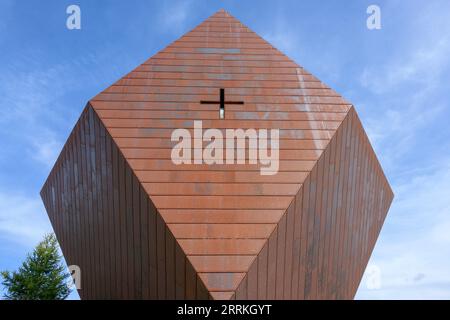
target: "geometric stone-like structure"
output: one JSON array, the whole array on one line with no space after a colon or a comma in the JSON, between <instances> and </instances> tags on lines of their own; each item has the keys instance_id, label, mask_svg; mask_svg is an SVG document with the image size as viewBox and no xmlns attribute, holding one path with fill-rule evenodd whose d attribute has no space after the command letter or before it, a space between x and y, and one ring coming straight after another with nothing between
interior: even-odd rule
<instances>
[{"instance_id":1,"label":"geometric stone-like structure","mask_svg":"<svg viewBox=\"0 0 450 320\"><path fill-rule=\"evenodd\" d=\"M227 13L221 10L89 101L63 149L42 190L41 195L67 262L82 269L82 287L78 292L83 299L353 299L393 197L392 192L353 106L335 92ZM171 160L171 132L177 128L193 129L193 120L203 120L203 128L270 128L280 129L280 171L274 175L260 175L259 165L174 165ZM225 119L219 119L218 105L200 104L201 100L217 100L219 88L226 88L226 99L245 102L241 105L227 105Z\"/></svg>"}]
</instances>

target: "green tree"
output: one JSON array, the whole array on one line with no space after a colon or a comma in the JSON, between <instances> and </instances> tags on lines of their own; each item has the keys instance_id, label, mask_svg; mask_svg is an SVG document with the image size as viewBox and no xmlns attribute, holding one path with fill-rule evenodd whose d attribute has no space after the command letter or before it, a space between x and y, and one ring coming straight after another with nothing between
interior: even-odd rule
<instances>
[{"instance_id":1,"label":"green tree","mask_svg":"<svg viewBox=\"0 0 450 320\"><path fill-rule=\"evenodd\" d=\"M47 234L44 238L36 247L33 252L29 254L17 271L1 271L2 281L2 285L6 288L4 298L12 300L64 300L70 293L70 285L69 280L71 277L62 261L57 240L54 234Z\"/></svg>"}]
</instances>

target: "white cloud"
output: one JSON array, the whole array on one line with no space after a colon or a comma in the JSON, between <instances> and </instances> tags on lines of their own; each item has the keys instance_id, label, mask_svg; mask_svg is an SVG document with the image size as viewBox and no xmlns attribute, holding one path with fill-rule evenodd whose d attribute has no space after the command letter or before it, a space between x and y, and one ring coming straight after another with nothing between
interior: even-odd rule
<instances>
[{"instance_id":1,"label":"white cloud","mask_svg":"<svg viewBox=\"0 0 450 320\"><path fill-rule=\"evenodd\" d=\"M437 153L424 152L423 148L435 150L445 146L447 142L436 138L429 132L438 132L440 125L443 135L447 127L441 121L449 109L448 94L444 94L450 70L450 42L448 38L450 26L446 12L450 9L447 3L418 3L404 8L405 21L395 20L397 24L403 23L405 36L397 35L398 39L387 52L382 50L384 58L375 65L368 65L361 74L360 83L376 101L368 101L358 105L369 112L365 120L365 127L384 168L390 172L395 198L370 261L381 269L381 289L369 290L366 285L369 275L365 274L357 294L358 299L450 299L450 158ZM391 9L395 12L401 3L397 2Z\"/></svg>"},{"instance_id":2,"label":"white cloud","mask_svg":"<svg viewBox=\"0 0 450 320\"><path fill-rule=\"evenodd\" d=\"M38 196L28 197L22 195L0 192L0 241L6 239L10 242L14 242L21 246L33 248L38 242L42 240L43 235L53 231L46 214L41 200Z\"/></svg>"},{"instance_id":3,"label":"white cloud","mask_svg":"<svg viewBox=\"0 0 450 320\"><path fill-rule=\"evenodd\" d=\"M370 64L365 67L359 77L359 82L367 91L370 101L365 97L356 103L359 108L367 110L372 115L363 120L371 141L381 157L381 162L388 168L400 174L405 166L405 154L414 150L419 137L423 136L423 132L441 117L444 112L448 110L448 99L442 96L442 90L448 80L448 75L450 71L450 41L448 37L450 30L450 24L446 13L450 7L447 3L443 8L438 7L436 3L424 3L420 6L416 4L405 8L405 21L395 20L396 24L404 24L403 32L396 35L397 41L392 44L392 48L373 52L374 56L381 53L384 57L375 64ZM390 14L391 20L395 17L392 13L398 11L400 3L396 3L388 6L383 10L391 10Z\"/></svg>"},{"instance_id":4,"label":"white cloud","mask_svg":"<svg viewBox=\"0 0 450 320\"><path fill-rule=\"evenodd\" d=\"M428 90L440 85L440 77L445 74L450 64L450 41L448 37L450 26L448 22L448 12L450 8L448 1L425 2L411 1L411 5L406 6L401 2L389 2L382 9L388 11L389 28L397 28L401 25L400 33L396 34L395 38L391 38L392 47L386 51L386 49L374 50L373 55L384 54L385 58L374 65L370 65L365 68L360 77L361 84L378 94L389 93L395 93L401 87L417 85L421 90ZM403 14L397 17L399 9Z\"/></svg>"},{"instance_id":5,"label":"white cloud","mask_svg":"<svg viewBox=\"0 0 450 320\"><path fill-rule=\"evenodd\" d=\"M62 141L52 132L48 132L47 134L42 133L36 137L31 137L31 148L30 152L33 159L44 165L49 169L53 166L59 154L62 149L63 145Z\"/></svg>"},{"instance_id":6,"label":"white cloud","mask_svg":"<svg viewBox=\"0 0 450 320\"><path fill-rule=\"evenodd\" d=\"M381 288L376 290L369 290L366 286L368 275L363 278L357 297L361 299L450 299L450 242L450 202L449 198L450 190L450 159L444 159L434 172L426 174L416 174L407 182L392 187L396 192L396 199L389 213L387 222L369 263L378 266L381 270Z\"/></svg>"},{"instance_id":7,"label":"white cloud","mask_svg":"<svg viewBox=\"0 0 450 320\"><path fill-rule=\"evenodd\" d=\"M372 144L380 158L381 163L387 168L391 170L396 170L396 174L401 174L402 169L405 154L411 151L417 142L417 137L440 116L445 109L444 105L439 103L435 104L429 104L433 93L429 90L416 91L402 97L395 95L383 95L384 105L380 106L372 103L362 104L358 104L358 109L379 110L371 117L364 118L364 126Z\"/></svg>"},{"instance_id":8,"label":"white cloud","mask_svg":"<svg viewBox=\"0 0 450 320\"><path fill-rule=\"evenodd\" d=\"M364 125L384 168L393 175L389 177L393 185L395 199L369 263L381 269L381 289L367 290L368 273L364 276L357 294L358 299L450 299L450 165L450 159L438 159L439 155L423 154L417 143L448 108L448 94L444 97L439 93L446 84L450 65L450 41L448 37L450 26L446 9L428 4L410 4L411 13L405 12L404 3L397 2L391 5L382 6L387 18L397 19L386 24L386 36L395 29L405 33L405 37L393 35L391 48L383 48L372 53L382 55L379 59L372 59L372 55L366 58L377 62L362 69L360 77L349 83L358 81L364 90L355 83L349 85L361 95L360 101L354 101L358 110L367 110L364 120ZM274 45L294 58L302 51L294 45L300 41L295 31L275 19L275 28L262 35ZM338 57L339 50L330 50L336 57L332 64L335 71L330 79L337 79L343 62ZM406 23L394 13L402 10L413 23ZM422 167L415 166L414 157L422 159ZM328 58L322 54L319 60L323 65ZM330 71L326 70L327 78Z\"/></svg>"},{"instance_id":9,"label":"white cloud","mask_svg":"<svg viewBox=\"0 0 450 320\"><path fill-rule=\"evenodd\" d=\"M52 105L75 86L73 80L65 79L64 74L70 74L70 65L57 65L48 69L36 68L31 71L23 70L24 61L19 59L20 63L6 67L0 76L2 101L0 105L0 131L5 140L1 141L4 149L6 148L13 152L19 151L23 156L24 150L33 159L47 167L51 166L56 158L57 154L61 149L63 141L51 126L57 123L62 128L68 119L63 117L61 113L64 110Z\"/></svg>"},{"instance_id":10,"label":"white cloud","mask_svg":"<svg viewBox=\"0 0 450 320\"><path fill-rule=\"evenodd\" d=\"M41 61L47 61L39 50L35 50L23 56L18 56L15 62L0 66L0 133L1 161L9 162L10 168L19 171L1 173L6 176L15 175L21 180L30 179L30 187L26 183L12 188L7 183L0 182L0 239L18 243L27 247L33 247L42 237L46 233L52 230L48 218L37 190L33 188L35 184L34 177L42 175L31 170L35 165L41 173L46 172L52 167L60 151L67 136L60 134L62 127L66 133L73 127L76 114L83 106L77 106L78 110L70 107L73 103L64 98L66 94L79 90L88 83L92 85L97 85L112 77L117 70L109 68L104 70L96 65L99 58L95 53L88 53L78 59L56 63L47 66ZM15 169L13 161L23 161L28 167ZM74 117L69 117L72 112Z\"/></svg>"},{"instance_id":11,"label":"white cloud","mask_svg":"<svg viewBox=\"0 0 450 320\"><path fill-rule=\"evenodd\" d=\"M79 112L90 97L86 97L82 102L66 100L68 94L87 87L87 84L98 87L100 83L106 83L105 79L116 79L118 71L113 62L112 67L99 67L99 60L108 58L106 53L88 53L76 59L52 64L46 66L39 61L45 59L39 50L33 50L24 56L20 56L11 64L2 66L0 75L0 133L3 138L0 142L3 150L19 151L22 156L26 152L29 157L47 168L52 166L63 145L67 136L60 136L61 129L67 134L73 126ZM17 153L12 155L17 157Z\"/></svg>"},{"instance_id":12,"label":"white cloud","mask_svg":"<svg viewBox=\"0 0 450 320\"><path fill-rule=\"evenodd\" d=\"M420 44L408 56L394 59L381 67L377 66L366 67L360 77L360 81L363 86L378 94L396 91L400 85L420 85L425 90L431 87L432 88L439 84L439 77L448 66L450 62L448 58L450 55L450 42L446 34L435 36L432 32L429 36L433 37L432 46L428 41Z\"/></svg>"}]
</instances>

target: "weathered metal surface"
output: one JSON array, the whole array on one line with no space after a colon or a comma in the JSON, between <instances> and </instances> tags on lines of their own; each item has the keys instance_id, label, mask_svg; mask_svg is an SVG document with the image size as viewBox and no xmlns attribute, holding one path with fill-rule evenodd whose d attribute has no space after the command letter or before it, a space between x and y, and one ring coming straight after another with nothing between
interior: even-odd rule
<instances>
[{"instance_id":1,"label":"weathered metal surface","mask_svg":"<svg viewBox=\"0 0 450 320\"><path fill-rule=\"evenodd\" d=\"M236 291L236 297L252 299L352 299L355 294L393 197L392 192L376 158L355 111L352 109L330 142L328 146L304 182L259 255L249 268L248 272Z\"/></svg>"},{"instance_id":2,"label":"weathered metal surface","mask_svg":"<svg viewBox=\"0 0 450 320\"><path fill-rule=\"evenodd\" d=\"M224 11L220 11L154 56L91 100L74 129L42 190L42 197L67 261L81 266L83 283L79 293L82 298L153 299L288 299L353 298L393 196L353 107L338 94L277 50ZM270 176L260 175L260 165L174 165L171 160L171 132L177 128L192 129L194 120L203 120L203 128L253 128L280 129L280 168L277 174ZM219 88L226 88L226 101L243 101L244 105L226 104L226 119L219 119L218 106L199 103L218 100Z\"/></svg>"}]
</instances>

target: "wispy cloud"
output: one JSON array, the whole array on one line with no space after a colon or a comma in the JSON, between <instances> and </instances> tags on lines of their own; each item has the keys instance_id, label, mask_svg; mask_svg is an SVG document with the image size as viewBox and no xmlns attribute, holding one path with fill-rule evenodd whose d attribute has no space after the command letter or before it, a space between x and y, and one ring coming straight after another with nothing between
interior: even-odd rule
<instances>
[{"instance_id":1,"label":"wispy cloud","mask_svg":"<svg viewBox=\"0 0 450 320\"><path fill-rule=\"evenodd\" d=\"M431 30L429 34L423 35L423 39L432 37L432 43L419 41L416 48L406 57L396 58L382 66L372 66L365 68L360 78L361 84L367 88L378 94L390 92L394 92L400 87L404 87L405 85L420 86L425 90L436 87L439 83L440 77L450 64L449 55L450 57L450 41L447 36L447 31L444 35L440 33L436 36Z\"/></svg>"},{"instance_id":2,"label":"wispy cloud","mask_svg":"<svg viewBox=\"0 0 450 320\"><path fill-rule=\"evenodd\" d=\"M323 80L331 80L348 87L352 101L363 116L363 122L392 184L396 196L370 263L381 268L381 289L368 291L363 280L357 298L450 298L450 275L448 270L450 253L450 200L450 158L423 149L450 147L447 121L450 110L448 88L450 68L450 24L448 20L449 2L444 0L431 2L411 1L406 5L401 1L382 1L383 30L367 39L360 33L341 29L337 32L332 22L342 17L364 21L365 10L348 14L341 11L326 10L309 4L300 7L309 9L300 21L298 2L285 3L266 9L273 18L269 23L260 18L262 10L258 12L259 33L287 55L300 63ZM13 62L0 65L0 163L27 160L36 166L17 175L18 179L35 182L33 177L47 170L53 163L82 106L67 103L73 96L85 102L89 97L79 94L78 89L97 86L119 76L116 67L125 63L126 51L118 51L105 53L107 62L104 66L97 63L100 58L94 51L85 50L73 60L49 61L48 52L59 46L58 41L48 41L42 36L42 48L18 49ZM13 190L1 180L0 185L0 246L4 239L31 248L51 227L36 190L31 193L23 185ZM191 18L206 2L176 0L171 2L166 1L151 8L160 13L156 19L160 33L181 35L186 30ZM5 0L0 2L0 45L5 38L6 32L16 35L7 24L14 1ZM108 42L107 35L94 32L91 41L93 48L106 52L98 38L99 34ZM371 47L372 41L379 45L387 42L379 39L388 36L391 44L368 50L366 57L358 45ZM90 21L91 30L102 30L103 26ZM315 18L321 21L318 28L311 30ZM0 176L13 179L13 171ZM111 5L111 13L117 13L118 8ZM24 19L20 24L32 29ZM236 10L235 16L245 15ZM142 31L140 23L135 30ZM89 37L87 32L78 34ZM216 6L208 2L209 8ZM251 7L260 5L256 1ZM352 52L362 52L357 56Z\"/></svg>"},{"instance_id":3,"label":"wispy cloud","mask_svg":"<svg viewBox=\"0 0 450 320\"><path fill-rule=\"evenodd\" d=\"M49 63L43 63L45 56L40 50L33 50L20 55L13 63L0 67L0 94L2 98L0 102L0 133L3 138L0 142L4 150L10 150L16 158L18 152L23 156L25 151L28 157L46 166L45 170L52 166L67 136L65 135L73 126L79 112L90 97L86 96L82 99L71 100L68 96L84 88L89 84L93 87L97 87L107 79L116 79L119 75L114 63L109 67L98 65L101 59L110 61L110 57L105 53L88 52L84 55L72 60Z\"/></svg>"},{"instance_id":4,"label":"wispy cloud","mask_svg":"<svg viewBox=\"0 0 450 320\"><path fill-rule=\"evenodd\" d=\"M66 79L65 75L71 72L69 65L57 65L47 69L37 67L32 71L24 70L23 61L4 68L0 78L1 83L0 90L2 97L0 116L0 130L4 140L0 142L4 147L9 149L13 152L27 152L30 158L48 166L52 164L64 141L53 128L60 128L65 125L69 126L67 117L62 116L66 111L55 103L60 98L75 87L73 80ZM30 64L37 64L33 60ZM30 65L29 61L26 65Z\"/></svg>"},{"instance_id":5,"label":"wispy cloud","mask_svg":"<svg viewBox=\"0 0 450 320\"><path fill-rule=\"evenodd\" d=\"M16 185L12 187L1 179L0 186L0 238L26 246L33 246L47 232L52 230L37 189L42 181L36 181L35 176L41 177L52 167L74 122L83 106L69 107L75 104L66 97L79 90L88 83L96 86L107 78L111 78L111 74L105 75L104 70L97 65L98 56L89 52L78 59L67 61L45 63L45 57L37 50L20 56L14 62L0 66L0 117L0 146L2 150L0 161L9 167L10 171L1 173L3 177L13 180L14 175L20 181L30 181L30 185ZM83 103L90 98L85 97Z\"/></svg>"},{"instance_id":6,"label":"wispy cloud","mask_svg":"<svg viewBox=\"0 0 450 320\"><path fill-rule=\"evenodd\" d=\"M386 168L394 170L401 170L410 168L406 166L402 167L405 154L412 151L412 149L417 142L422 130L424 130L434 121L438 119L445 107L443 104L430 104L430 96L433 95L430 90L421 90L402 97L385 95L383 101L375 103L368 102L360 103L358 107L373 110L378 110L378 116L373 116L365 118L364 124L369 137L375 149L379 153L381 161ZM377 104L384 103L383 107Z\"/></svg>"},{"instance_id":7,"label":"wispy cloud","mask_svg":"<svg viewBox=\"0 0 450 320\"><path fill-rule=\"evenodd\" d=\"M450 41L448 37L450 27L445 10L441 9L434 4L424 5L419 12L416 6L411 6L410 12L405 13L408 20L414 21L409 30L402 32L415 35L410 38L401 32L398 36L403 39L393 45L388 54L383 51L375 51L373 55L383 55L382 59L375 64L369 64L363 70L359 78L360 84L368 94L357 101L359 106L368 112L369 116L364 120L370 138L376 150L382 151L382 162L389 168L397 171L410 168L404 165L405 155L412 152L426 132L428 128L438 122L448 110L449 106L447 97L443 96L445 84L448 80L450 69ZM394 12L399 8L390 7Z\"/></svg>"},{"instance_id":8,"label":"wispy cloud","mask_svg":"<svg viewBox=\"0 0 450 320\"><path fill-rule=\"evenodd\" d=\"M385 227L374 251L371 264L378 266L381 272L381 288L373 290L366 289L367 274L363 280L357 297L363 299L369 298L402 299L450 298L450 271L448 267L450 263L450 203L448 199L450 192L450 158L445 158L439 165L437 170L428 174L417 174L406 183L394 185L397 198L390 211L389 222Z\"/></svg>"},{"instance_id":9,"label":"wispy cloud","mask_svg":"<svg viewBox=\"0 0 450 320\"><path fill-rule=\"evenodd\" d=\"M55 133L51 131L47 133L42 133L37 137L31 138L31 145L32 150L30 152L33 159L44 165L48 168L52 167L61 149L63 144L61 138L57 137Z\"/></svg>"},{"instance_id":10,"label":"wispy cloud","mask_svg":"<svg viewBox=\"0 0 450 320\"><path fill-rule=\"evenodd\" d=\"M41 200L38 195L32 196L28 196L7 192L0 192L0 241L7 239L10 243L12 242L30 249L41 240L44 234L53 231L47 217Z\"/></svg>"},{"instance_id":11,"label":"wispy cloud","mask_svg":"<svg viewBox=\"0 0 450 320\"><path fill-rule=\"evenodd\" d=\"M382 53L384 57L373 65L366 66L359 79L361 85L367 96L360 99L360 107L367 111L364 121L369 136L391 178L391 182L396 196L370 262L381 269L381 289L368 290L366 285L369 275L365 275L358 292L357 299L448 299L450 295L450 239L449 235L450 225L450 158L446 155L441 155L438 150L448 144L431 133L436 132L445 137L446 132L444 119L449 111L448 92L445 88L450 73L450 42L447 37L450 29L445 9L430 3L421 6L421 10L412 4L405 14L406 20L415 21L405 33L415 35L411 37L399 35L399 39L390 50L391 54ZM387 9L398 10L395 4Z\"/></svg>"}]
</instances>

